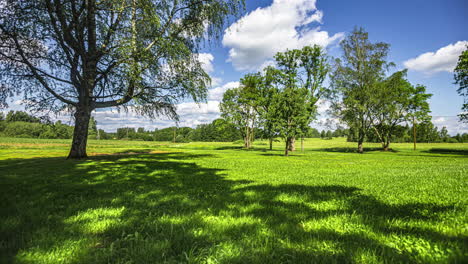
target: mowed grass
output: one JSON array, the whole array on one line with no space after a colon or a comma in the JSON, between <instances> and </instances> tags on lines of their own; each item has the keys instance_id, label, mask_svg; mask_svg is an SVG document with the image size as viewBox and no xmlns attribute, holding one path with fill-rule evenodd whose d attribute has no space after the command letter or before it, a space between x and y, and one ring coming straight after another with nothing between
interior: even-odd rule
<instances>
[{"instance_id":1,"label":"mowed grass","mask_svg":"<svg viewBox=\"0 0 468 264\"><path fill-rule=\"evenodd\" d=\"M83 161L65 160L70 140L0 139L0 262L5 263L468 263L468 144L418 144L418 151L412 151L412 144L392 144L393 152L380 152L377 144L366 144L368 151L362 155L354 152L355 144L339 139L332 140L306 139L305 152L298 151L287 157L282 156L283 143L275 143L275 150L268 151L266 142L256 142L254 150L244 150L234 143L199 143L177 144L155 142L89 141L89 151L93 156Z\"/></svg>"}]
</instances>

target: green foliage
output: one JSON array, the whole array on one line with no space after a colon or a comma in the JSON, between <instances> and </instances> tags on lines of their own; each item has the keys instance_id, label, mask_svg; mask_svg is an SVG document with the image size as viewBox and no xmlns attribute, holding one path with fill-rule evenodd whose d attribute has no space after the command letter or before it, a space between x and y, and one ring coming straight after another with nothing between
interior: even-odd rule
<instances>
[{"instance_id":1,"label":"green foliage","mask_svg":"<svg viewBox=\"0 0 468 264\"><path fill-rule=\"evenodd\" d=\"M464 103L462 107L463 112L459 116L461 121L468 122L468 45L467 50L463 51L458 60L457 66L454 70L454 75L455 83L459 85L458 92L460 95L464 97Z\"/></svg>"},{"instance_id":2,"label":"green foliage","mask_svg":"<svg viewBox=\"0 0 468 264\"><path fill-rule=\"evenodd\" d=\"M97 122L93 116L90 117L89 126L89 131L95 134L97 133Z\"/></svg>"},{"instance_id":3,"label":"green foliage","mask_svg":"<svg viewBox=\"0 0 468 264\"><path fill-rule=\"evenodd\" d=\"M430 113L428 100L433 94L426 94L426 89L423 85L412 86L406 79L407 70L396 72L376 85L376 88L373 92L373 96L369 111L372 116L371 123L377 136L380 140L384 149L388 149L392 137L396 131L397 125L406 122L413 122L413 119L424 122L430 120L429 111Z\"/></svg>"},{"instance_id":4,"label":"green foliage","mask_svg":"<svg viewBox=\"0 0 468 264\"><path fill-rule=\"evenodd\" d=\"M2 79L8 92L22 92L32 107L53 108L64 105L88 111L98 108L124 105L132 101L132 105L138 112L152 116L159 114L176 116L173 104L181 98L190 97L199 102L206 96L206 88L210 81L209 76L204 72L198 59L199 44L206 38L210 40L219 37L229 16L238 14L244 5L243 0L169 1L143 0L123 1L112 0L108 1L49 1L22 0L24 1L5 1L5 8L0 9L0 32L3 48L9 51L0 54L0 72L9 78ZM89 71L97 73L83 75Z\"/></svg>"},{"instance_id":5,"label":"green foliage","mask_svg":"<svg viewBox=\"0 0 468 264\"><path fill-rule=\"evenodd\" d=\"M8 137L29 138L27 137L37 138L40 136L43 131L43 125L39 123L33 123L21 121L16 121L12 122L8 122L3 132L4 135Z\"/></svg>"},{"instance_id":6,"label":"green foliage","mask_svg":"<svg viewBox=\"0 0 468 264\"><path fill-rule=\"evenodd\" d=\"M198 125L191 133L189 139L192 141L201 141L210 142L214 141L219 142L230 142L242 138L241 133L234 124L230 123L223 119L216 119L210 124L206 124Z\"/></svg>"},{"instance_id":7,"label":"green foliage","mask_svg":"<svg viewBox=\"0 0 468 264\"><path fill-rule=\"evenodd\" d=\"M0 136L10 137L27 138L36 138L59 139L68 139L72 137L73 131L73 127L63 124L59 120L55 124L51 123L42 124L33 119L23 118L23 120L34 120L34 122L16 121L7 122L5 121L0 121Z\"/></svg>"},{"instance_id":8,"label":"green foliage","mask_svg":"<svg viewBox=\"0 0 468 264\"><path fill-rule=\"evenodd\" d=\"M331 85L333 88L332 100L334 98L332 107L334 114L349 127L353 129L357 135L359 144L359 150L362 151L362 143L372 126L372 120L373 118L371 110L376 99L376 91L380 90L379 84L384 78L386 70L393 64L385 61L389 50L389 44L380 42L376 43L371 43L368 37L368 33L361 28L355 28L353 32L344 39L340 44L343 53L342 58L335 60L335 67L331 77Z\"/></svg>"},{"instance_id":9,"label":"green foliage","mask_svg":"<svg viewBox=\"0 0 468 264\"><path fill-rule=\"evenodd\" d=\"M323 82L327 75L329 67L326 61L326 55L320 47L316 45L312 47L307 46L300 50L297 49L275 54L275 60L277 65L277 69L267 69L266 73L272 75L273 84L277 84L277 91L274 95L271 110L268 115L272 117L276 129L282 137L286 140L285 155L288 155L288 150L293 149L292 145L296 137L304 136L309 128L309 125L316 115L316 104L321 97L330 91L322 86Z\"/></svg>"},{"instance_id":10,"label":"green foliage","mask_svg":"<svg viewBox=\"0 0 468 264\"><path fill-rule=\"evenodd\" d=\"M410 144L394 144L394 152L371 151L379 148L379 144L368 143L369 151L362 155L354 154L354 143L345 143L344 139L322 140L305 140L305 153L282 157L282 145L271 151L257 150L243 151L228 143L200 143L178 144L150 142L90 140L90 153L101 154L84 161L64 160L70 140L51 140L0 138L0 245L0 263L9 263L273 263L464 263L467 258L466 243L467 181L466 166L467 146L462 144L421 144L416 152Z\"/></svg>"},{"instance_id":11,"label":"green foliage","mask_svg":"<svg viewBox=\"0 0 468 264\"><path fill-rule=\"evenodd\" d=\"M308 92L305 88L301 88L288 87L275 95L274 99L275 101L273 111L275 114L275 128L287 143L285 149L285 155L288 155L289 144L292 139L301 135L304 127L306 127L310 121L310 114L311 110L304 101Z\"/></svg>"},{"instance_id":12,"label":"green foliage","mask_svg":"<svg viewBox=\"0 0 468 264\"><path fill-rule=\"evenodd\" d=\"M235 125L236 129L240 131L244 140L244 148L250 148L253 140L252 132L255 126L255 122L257 121L257 113L255 107L258 103L253 98L257 90L257 87L253 87L254 83L259 83L253 78L260 78L260 76L252 75L248 75L241 80L241 87L230 89L224 93L222 101L219 106L221 113L221 117L231 124Z\"/></svg>"},{"instance_id":13,"label":"green foliage","mask_svg":"<svg viewBox=\"0 0 468 264\"><path fill-rule=\"evenodd\" d=\"M40 119L29 114L23 111L9 111L5 119L6 122L25 122L36 123L40 123L41 121Z\"/></svg>"}]
</instances>

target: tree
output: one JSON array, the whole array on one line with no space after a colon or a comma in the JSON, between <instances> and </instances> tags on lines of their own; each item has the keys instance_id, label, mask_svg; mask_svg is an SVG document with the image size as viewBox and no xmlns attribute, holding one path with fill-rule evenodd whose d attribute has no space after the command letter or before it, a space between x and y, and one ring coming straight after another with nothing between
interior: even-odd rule
<instances>
[{"instance_id":1,"label":"tree","mask_svg":"<svg viewBox=\"0 0 468 264\"><path fill-rule=\"evenodd\" d=\"M0 112L0 121L3 121L5 118L3 112Z\"/></svg>"},{"instance_id":2,"label":"tree","mask_svg":"<svg viewBox=\"0 0 468 264\"><path fill-rule=\"evenodd\" d=\"M92 0L3 0L4 5L0 10L0 75L8 77L1 79L0 104L4 105L9 94L23 94L29 108L60 110L67 108L74 111L75 125L69 158L85 158L89 121L92 110L100 108L116 107L133 108L136 112L153 117L163 114L176 119L175 103L182 98L190 97L197 102L205 98L210 79L202 68L197 56L201 41L206 35L210 38L219 36L228 15L237 13L243 4L243 0L209 0L199 1L191 0L169 1L143 0L102 1Z\"/></svg>"},{"instance_id":3,"label":"tree","mask_svg":"<svg viewBox=\"0 0 468 264\"><path fill-rule=\"evenodd\" d=\"M280 136L282 136L285 142L285 156L288 156L291 148L292 139L296 137L302 133L303 129L309 122L310 105L304 103L304 99L307 95L308 91L304 88L287 86L275 95L275 102L273 105L275 116L275 124L276 128L279 132Z\"/></svg>"},{"instance_id":4,"label":"tree","mask_svg":"<svg viewBox=\"0 0 468 264\"><path fill-rule=\"evenodd\" d=\"M460 95L464 97L464 103L462 107L463 114L462 112L459 116L461 122L468 122L468 45L467 48L459 57L457 65L454 71L454 75L455 83L459 85L458 92Z\"/></svg>"},{"instance_id":5,"label":"tree","mask_svg":"<svg viewBox=\"0 0 468 264\"><path fill-rule=\"evenodd\" d=\"M304 118L303 122L296 124L302 127L296 131L297 135L293 135L287 144L292 152L295 150L295 142L296 136L303 136L309 128L309 124L316 117L316 104L322 96L328 94L330 90L322 85L329 71L329 66L327 62L327 58L322 48L317 45L313 46L306 46L300 49L289 50L285 52L280 52L275 55L275 59L279 73L277 75L283 88L283 92L287 89L304 89L305 91L301 100L304 105L303 110L308 112L302 114L301 120Z\"/></svg>"},{"instance_id":6,"label":"tree","mask_svg":"<svg viewBox=\"0 0 468 264\"><path fill-rule=\"evenodd\" d=\"M233 124L241 131L242 136L244 140L244 148L251 148L253 137L253 128L257 115L255 110L253 107L253 101L249 99L249 95L247 94L248 86L242 85L245 78L241 80L241 87L230 89L225 92L223 96L222 102L220 104L221 117Z\"/></svg>"},{"instance_id":7,"label":"tree","mask_svg":"<svg viewBox=\"0 0 468 264\"><path fill-rule=\"evenodd\" d=\"M412 122L413 119L423 121L430 119L429 115L429 105L427 101L432 95L426 93L426 89L423 85L412 86L405 78L408 70L405 70L396 72L377 85L374 94L374 102L370 105L372 117L371 121L374 130L382 145L382 148L386 151L388 150L391 138L398 129L398 124L405 122Z\"/></svg>"},{"instance_id":8,"label":"tree","mask_svg":"<svg viewBox=\"0 0 468 264\"><path fill-rule=\"evenodd\" d=\"M277 134L275 127L275 114L273 110L274 99L278 91L278 81L276 77L277 75L277 69L269 65L264 71L263 83L259 86L259 90L257 98L257 111L259 115L259 120L263 129L265 135L269 140L269 149L272 150L274 138Z\"/></svg>"},{"instance_id":9,"label":"tree","mask_svg":"<svg viewBox=\"0 0 468 264\"><path fill-rule=\"evenodd\" d=\"M375 101L376 94L375 92L378 87L378 83L383 80L386 70L393 64L385 62L388 53L389 45L381 42L375 43L371 43L368 38L368 33L361 28L356 28L352 33L343 40L340 44L343 53L342 58L335 60L335 69L331 76L331 87L333 88L332 101L332 112L343 122L353 129L357 135L358 147L358 152L363 154L363 143L367 134L372 126L372 105Z\"/></svg>"},{"instance_id":10,"label":"tree","mask_svg":"<svg viewBox=\"0 0 468 264\"><path fill-rule=\"evenodd\" d=\"M447 141L449 137L447 128L445 126L443 127L442 128L439 134L440 139L444 142L448 142Z\"/></svg>"}]
</instances>

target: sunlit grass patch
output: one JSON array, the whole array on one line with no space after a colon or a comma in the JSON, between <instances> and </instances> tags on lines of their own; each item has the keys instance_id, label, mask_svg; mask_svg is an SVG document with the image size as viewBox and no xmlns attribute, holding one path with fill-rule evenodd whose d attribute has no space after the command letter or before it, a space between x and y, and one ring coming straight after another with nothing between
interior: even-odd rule
<instances>
[{"instance_id":1,"label":"sunlit grass patch","mask_svg":"<svg viewBox=\"0 0 468 264\"><path fill-rule=\"evenodd\" d=\"M76 215L64 220L64 223L69 224L79 229L82 233L97 234L105 232L108 228L116 228L122 220L121 218L122 214L125 209L124 206L120 208L107 208L89 209L84 212L80 212Z\"/></svg>"}]
</instances>

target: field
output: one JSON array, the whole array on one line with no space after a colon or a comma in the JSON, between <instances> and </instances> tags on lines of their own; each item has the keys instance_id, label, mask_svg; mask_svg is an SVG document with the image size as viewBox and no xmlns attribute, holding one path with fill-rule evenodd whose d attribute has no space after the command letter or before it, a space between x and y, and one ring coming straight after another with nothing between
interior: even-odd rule
<instances>
[{"instance_id":1,"label":"field","mask_svg":"<svg viewBox=\"0 0 468 264\"><path fill-rule=\"evenodd\" d=\"M245 150L235 143L199 143L177 144L153 142L107 141L90 141L88 150L93 156L84 161L65 160L69 144L69 140L47 140L0 138L0 263L468 263L468 144L418 144L418 151L412 151L412 144L393 144L391 152L378 151L378 144L366 144L366 154L354 153L355 144L339 139L330 140L306 139L304 152L298 151L287 157L282 156L283 143L276 143L274 151L267 151L267 142L256 142L254 150Z\"/></svg>"}]
</instances>

